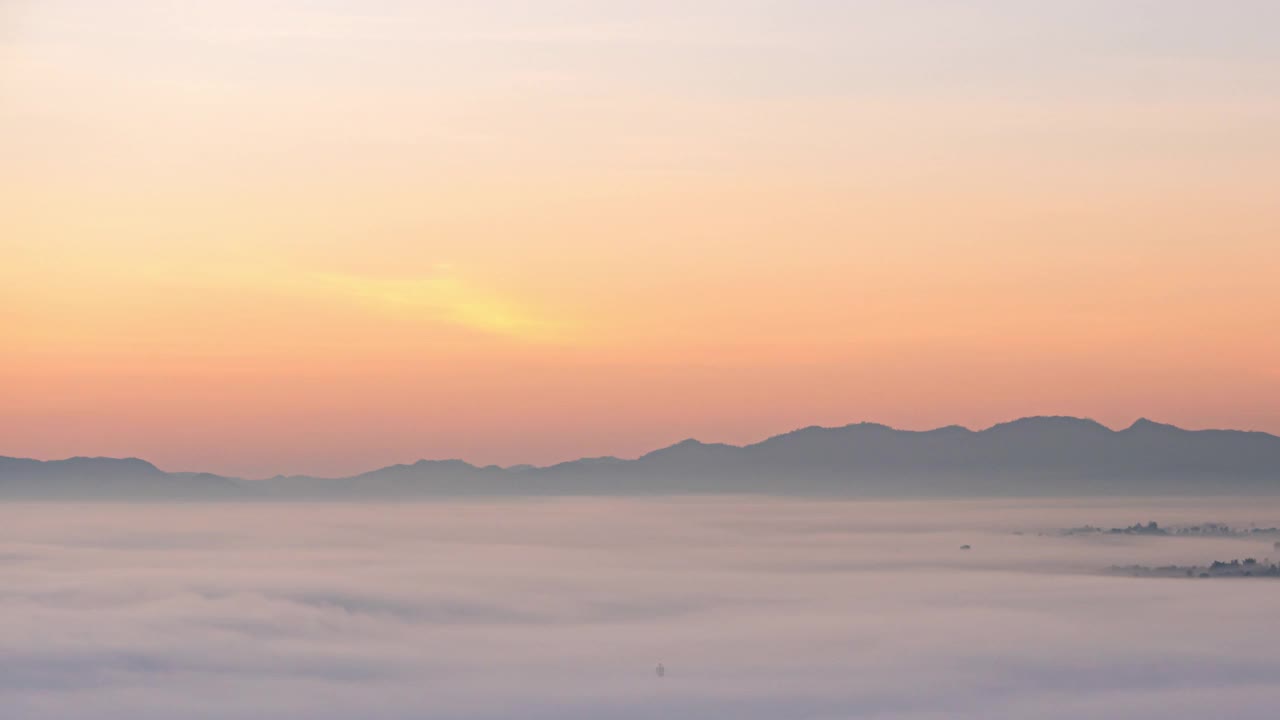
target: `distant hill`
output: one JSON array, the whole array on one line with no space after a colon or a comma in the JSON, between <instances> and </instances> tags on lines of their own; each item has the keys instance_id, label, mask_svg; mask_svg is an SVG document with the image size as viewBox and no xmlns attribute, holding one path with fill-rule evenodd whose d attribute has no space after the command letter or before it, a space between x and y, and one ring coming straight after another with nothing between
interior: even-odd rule
<instances>
[{"instance_id":1,"label":"distant hill","mask_svg":"<svg viewBox=\"0 0 1280 720\"><path fill-rule=\"evenodd\" d=\"M160 470L150 463L136 458L77 457L54 461L41 461L17 458L0 457L0 499L64 499L73 500L108 499L129 500L170 499L207 499L234 498L244 493L245 482L204 473L168 473Z\"/></svg>"},{"instance_id":2,"label":"distant hill","mask_svg":"<svg viewBox=\"0 0 1280 720\"><path fill-rule=\"evenodd\" d=\"M134 500L372 500L487 495L613 495L739 493L896 497L1273 494L1280 492L1280 438L1266 433L1225 430L1190 431L1144 419L1116 432L1090 420L1067 417L1030 417L976 431L954 426L919 432L866 423L833 428L808 427L742 447L687 440L633 459L587 458L551 466L477 467L459 460L427 461L393 466L346 478L282 477L253 481L199 473L167 473L139 459L87 458L47 461L0 457L0 499Z\"/></svg>"}]
</instances>

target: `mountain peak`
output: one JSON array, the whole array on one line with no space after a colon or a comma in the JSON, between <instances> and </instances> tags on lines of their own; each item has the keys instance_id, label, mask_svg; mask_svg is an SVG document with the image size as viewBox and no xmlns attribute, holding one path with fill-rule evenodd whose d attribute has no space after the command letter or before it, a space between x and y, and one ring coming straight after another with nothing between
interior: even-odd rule
<instances>
[{"instance_id":1,"label":"mountain peak","mask_svg":"<svg viewBox=\"0 0 1280 720\"><path fill-rule=\"evenodd\" d=\"M61 460L44 461L46 465L59 465L70 469L94 471L130 472L148 475L157 475L164 474L156 466L148 461L134 457L117 458L109 457L100 457L76 456Z\"/></svg>"},{"instance_id":2,"label":"mountain peak","mask_svg":"<svg viewBox=\"0 0 1280 720\"><path fill-rule=\"evenodd\" d=\"M741 448L721 443L706 443L693 438L688 438L672 445L647 453L638 459L643 460L651 460L661 458L675 458L691 456L699 456L709 451L740 450Z\"/></svg>"},{"instance_id":3,"label":"mountain peak","mask_svg":"<svg viewBox=\"0 0 1280 720\"><path fill-rule=\"evenodd\" d=\"M413 464L412 467L423 469L431 468L442 469L462 470L467 469L476 469L476 466L463 460L454 458L455 459L420 459Z\"/></svg>"},{"instance_id":4,"label":"mountain peak","mask_svg":"<svg viewBox=\"0 0 1280 720\"><path fill-rule=\"evenodd\" d=\"M993 425L984 432L996 433L1014 431L1052 431L1068 429L1095 432L1112 432L1109 428L1090 418L1081 418L1070 416L1031 416Z\"/></svg>"},{"instance_id":5,"label":"mountain peak","mask_svg":"<svg viewBox=\"0 0 1280 720\"><path fill-rule=\"evenodd\" d=\"M1183 431L1174 425L1156 422L1143 417L1134 421L1124 432L1159 431Z\"/></svg>"}]
</instances>

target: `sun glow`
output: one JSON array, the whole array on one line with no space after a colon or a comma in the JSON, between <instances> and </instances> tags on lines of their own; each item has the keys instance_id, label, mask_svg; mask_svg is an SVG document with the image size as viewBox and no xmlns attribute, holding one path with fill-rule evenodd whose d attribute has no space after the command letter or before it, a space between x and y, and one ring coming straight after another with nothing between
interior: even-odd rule
<instances>
[{"instance_id":1,"label":"sun glow","mask_svg":"<svg viewBox=\"0 0 1280 720\"><path fill-rule=\"evenodd\" d=\"M441 322L476 331L526 341L544 341L563 340L568 337L566 324L554 322L532 310L528 304L521 304L482 289L464 278L450 266L439 266L432 275L402 278L361 276L327 273L308 276L318 291L352 299L361 302L376 312L383 312L430 323Z\"/></svg>"}]
</instances>

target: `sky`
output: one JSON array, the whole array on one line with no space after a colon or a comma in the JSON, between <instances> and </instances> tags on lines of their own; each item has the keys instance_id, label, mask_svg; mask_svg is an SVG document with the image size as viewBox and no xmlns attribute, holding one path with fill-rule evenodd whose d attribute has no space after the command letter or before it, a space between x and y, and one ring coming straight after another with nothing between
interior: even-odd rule
<instances>
[{"instance_id":1,"label":"sky","mask_svg":"<svg viewBox=\"0 0 1280 720\"><path fill-rule=\"evenodd\" d=\"M1270 1L840 2L822 0L345 2L3 0L0 20L0 454L48 459L77 455L142 456L169 470L202 470L256 477L282 473L344 474L427 457L505 464L640 453L687 437L742 443L810 424L875 421L916 430L954 423L978 428L1027 414L1075 414L1120 427L1142 416L1185 426L1280 430L1280 42L1280 5Z\"/></svg>"},{"instance_id":2,"label":"sky","mask_svg":"<svg viewBox=\"0 0 1280 720\"><path fill-rule=\"evenodd\" d=\"M151 505L0 504L0 701L9 720L283 720L291 718L397 720L499 720L518 715L531 720L698 720L709 718L836 720L992 720L1114 718L1129 720L1272 719L1279 699L1274 579L1149 578L1106 572L1112 565L1196 565L1273 554L1272 539L1061 535L1055 530L1089 523L1110 528L1153 519L1164 526L1213 520L1272 528L1280 519L1275 498L1087 501L852 502L714 498L347 504Z\"/></svg>"}]
</instances>

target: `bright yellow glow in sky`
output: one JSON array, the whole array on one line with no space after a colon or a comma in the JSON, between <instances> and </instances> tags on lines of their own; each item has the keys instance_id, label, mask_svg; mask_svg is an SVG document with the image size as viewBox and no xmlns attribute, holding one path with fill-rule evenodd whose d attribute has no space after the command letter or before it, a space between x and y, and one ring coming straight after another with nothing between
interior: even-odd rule
<instances>
[{"instance_id":1,"label":"bright yellow glow in sky","mask_svg":"<svg viewBox=\"0 0 1280 720\"><path fill-rule=\"evenodd\" d=\"M1225 426L1280 432L1280 51L1274 40L1280 9L1275 3L1110 2L875 3L718 1L248 2L18 0L0 9L0 455L49 457L77 454L141 455L165 467L257 475L285 472L342 473L425 457L460 457L480 463L548 462L584 455L632 455L687 436L743 443L799 426L873 420L915 429L953 423L981 426L1029 413L1079 414L1118 426L1143 415L1192 427Z\"/></svg>"}]
</instances>

